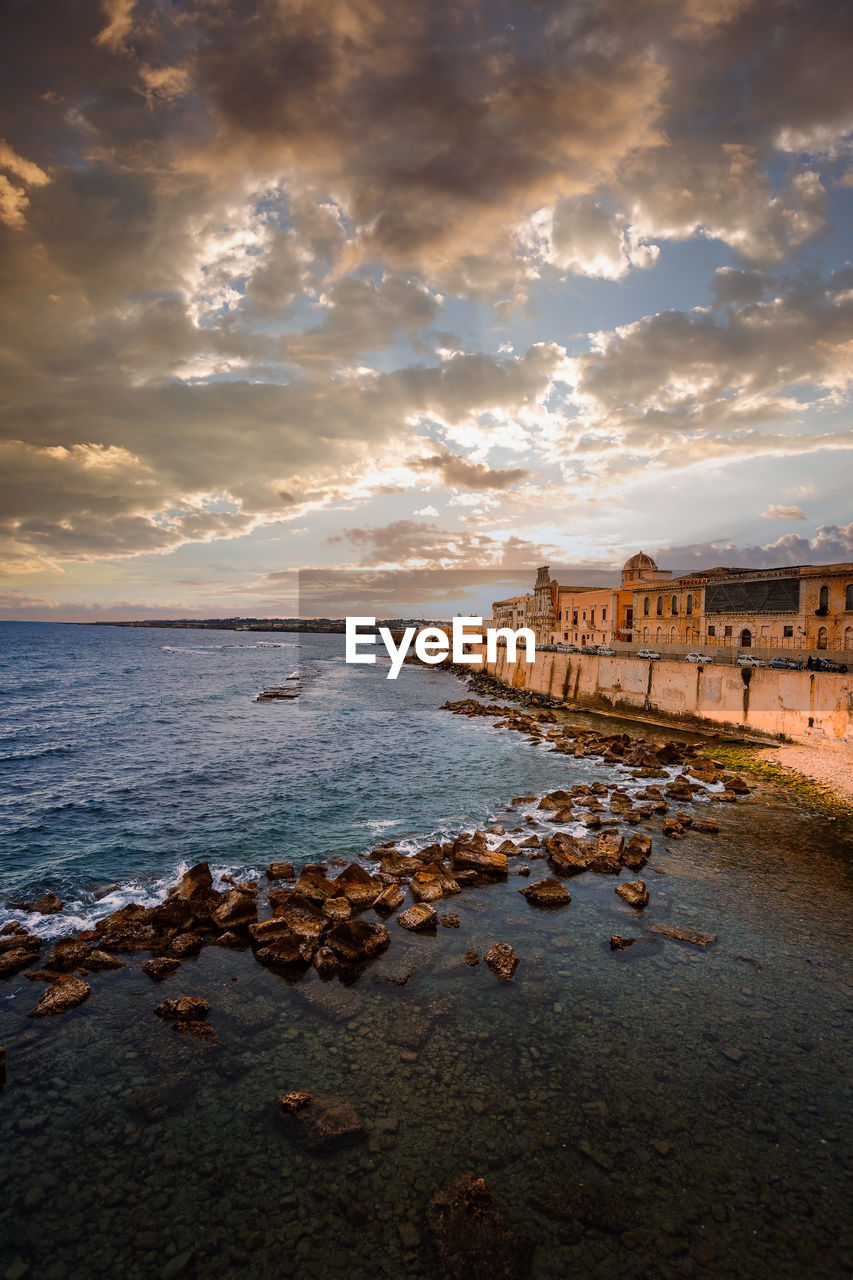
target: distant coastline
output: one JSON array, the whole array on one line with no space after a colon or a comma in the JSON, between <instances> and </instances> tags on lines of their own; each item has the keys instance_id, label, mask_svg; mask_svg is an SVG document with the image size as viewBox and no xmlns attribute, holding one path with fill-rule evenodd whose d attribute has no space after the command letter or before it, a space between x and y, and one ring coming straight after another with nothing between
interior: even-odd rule
<instances>
[{"instance_id":1,"label":"distant coastline","mask_svg":"<svg viewBox=\"0 0 853 1280\"><path fill-rule=\"evenodd\" d=\"M343 634L345 630L345 618L270 618L264 619L252 618L202 619L181 618L176 619L124 620L98 620L82 622L75 625L95 626L237 631L248 632L268 632L273 631L327 633ZM380 624L395 628L413 624L422 625L423 619L405 619L393 618L379 620Z\"/></svg>"}]
</instances>

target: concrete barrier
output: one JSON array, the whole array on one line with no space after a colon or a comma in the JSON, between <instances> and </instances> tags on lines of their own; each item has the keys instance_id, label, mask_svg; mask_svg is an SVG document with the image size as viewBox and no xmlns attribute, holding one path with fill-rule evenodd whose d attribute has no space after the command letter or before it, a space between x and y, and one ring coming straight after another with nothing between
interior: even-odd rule
<instances>
[{"instance_id":1,"label":"concrete barrier","mask_svg":"<svg viewBox=\"0 0 853 1280\"><path fill-rule=\"evenodd\" d=\"M485 651L472 646L480 661L471 670L484 669L507 686L547 695L576 709L658 720L685 728L716 728L805 743L853 741L853 674L816 673L714 665L702 666L667 660L649 661L626 657L609 658L538 651L532 664L522 657L508 664L505 650L499 650L497 662L485 664Z\"/></svg>"}]
</instances>

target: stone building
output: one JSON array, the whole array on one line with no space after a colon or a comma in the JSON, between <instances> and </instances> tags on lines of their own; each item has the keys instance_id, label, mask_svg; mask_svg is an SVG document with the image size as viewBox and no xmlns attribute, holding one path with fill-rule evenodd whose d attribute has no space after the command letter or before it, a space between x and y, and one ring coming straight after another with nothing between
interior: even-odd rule
<instances>
[{"instance_id":1,"label":"stone building","mask_svg":"<svg viewBox=\"0 0 853 1280\"><path fill-rule=\"evenodd\" d=\"M508 627L514 630L528 626L528 618L531 610L533 599L533 595L527 594L493 602L491 626L496 627Z\"/></svg>"}]
</instances>

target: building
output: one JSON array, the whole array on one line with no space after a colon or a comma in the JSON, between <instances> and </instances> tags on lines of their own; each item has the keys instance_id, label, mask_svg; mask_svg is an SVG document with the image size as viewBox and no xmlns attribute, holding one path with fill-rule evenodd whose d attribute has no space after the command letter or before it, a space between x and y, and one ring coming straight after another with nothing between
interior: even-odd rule
<instances>
[{"instance_id":1,"label":"building","mask_svg":"<svg viewBox=\"0 0 853 1280\"><path fill-rule=\"evenodd\" d=\"M528 617L531 610L533 596L528 594L509 598L492 603L492 626L496 628L501 627L507 627L517 630L528 625Z\"/></svg>"}]
</instances>

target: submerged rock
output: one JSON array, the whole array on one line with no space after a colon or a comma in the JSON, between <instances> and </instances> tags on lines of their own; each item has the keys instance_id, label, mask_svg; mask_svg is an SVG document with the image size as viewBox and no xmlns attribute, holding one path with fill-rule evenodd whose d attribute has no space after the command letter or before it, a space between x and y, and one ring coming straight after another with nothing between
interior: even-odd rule
<instances>
[{"instance_id":1,"label":"submerged rock","mask_svg":"<svg viewBox=\"0 0 853 1280\"><path fill-rule=\"evenodd\" d=\"M313 1153L322 1153L358 1143L366 1137L366 1131L352 1104L338 1096L324 1093L314 1094L296 1090L279 1098L280 1108L284 1114L288 1131L298 1144Z\"/></svg>"},{"instance_id":2,"label":"submerged rock","mask_svg":"<svg viewBox=\"0 0 853 1280\"><path fill-rule=\"evenodd\" d=\"M35 1009L29 1012L28 1017L44 1017L62 1013L84 1002L92 992L89 984L69 974L64 974L46 989Z\"/></svg>"},{"instance_id":3,"label":"submerged rock","mask_svg":"<svg viewBox=\"0 0 853 1280\"><path fill-rule=\"evenodd\" d=\"M338 897L334 898L327 898L323 904L323 914L328 917L330 921L339 922L348 920L352 915L353 908L349 901L346 897Z\"/></svg>"},{"instance_id":4,"label":"submerged rock","mask_svg":"<svg viewBox=\"0 0 853 1280\"><path fill-rule=\"evenodd\" d=\"M291 880L295 879L295 872L293 863L285 861L271 862L265 872L269 880Z\"/></svg>"},{"instance_id":5,"label":"submerged rock","mask_svg":"<svg viewBox=\"0 0 853 1280\"><path fill-rule=\"evenodd\" d=\"M645 883L641 880L623 882L615 887L615 893L630 906L639 910L645 908L650 900L650 895Z\"/></svg>"},{"instance_id":6,"label":"submerged rock","mask_svg":"<svg viewBox=\"0 0 853 1280\"><path fill-rule=\"evenodd\" d=\"M40 899L36 903L32 904L29 909L34 912L47 915L61 912L65 905L61 899L54 893L48 892Z\"/></svg>"},{"instance_id":7,"label":"submerged rock","mask_svg":"<svg viewBox=\"0 0 853 1280\"><path fill-rule=\"evenodd\" d=\"M636 939L632 937L626 937L616 934L610 935L610 949L613 951L620 951L626 949L635 943Z\"/></svg>"},{"instance_id":8,"label":"submerged rock","mask_svg":"<svg viewBox=\"0 0 853 1280\"><path fill-rule=\"evenodd\" d=\"M205 1020L212 1007L203 997L183 996L183 997L165 999L154 1011L157 1016L169 1021L200 1021Z\"/></svg>"},{"instance_id":9,"label":"submerged rock","mask_svg":"<svg viewBox=\"0 0 853 1280\"><path fill-rule=\"evenodd\" d=\"M531 905L543 907L552 907L566 905L571 902L571 895L558 879L552 878L545 878L518 891Z\"/></svg>"},{"instance_id":10,"label":"submerged rock","mask_svg":"<svg viewBox=\"0 0 853 1280\"><path fill-rule=\"evenodd\" d=\"M440 1280L520 1280L529 1275L530 1244L505 1216L483 1178L470 1171L458 1176L433 1196L427 1211L427 1223L431 1244L436 1256Z\"/></svg>"},{"instance_id":11,"label":"submerged rock","mask_svg":"<svg viewBox=\"0 0 853 1280\"><path fill-rule=\"evenodd\" d=\"M563 833L559 833L545 840L549 863L558 874L568 876L579 874L587 870L592 853L588 845L574 836Z\"/></svg>"},{"instance_id":12,"label":"submerged rock","mask_svg":"<svg viewBox=\"0 0 853 1280\"><path fill-rule=\"evenodd\" d=\"M398 909L402 904L405 898L405 892L397 883L388 884L373 904L373 908L379 915L389 915Z\"/></svg>"},{"instance_id":13,"label":"submerged rock","mask_svg":"<svg viewBox=\"0 0 853 1280\"><path fill-rule=\"evenodd\" d=\"M229 931L243 927L255 922L258 917L256 893L238 886L227 893L211 912L211 918L216 927L224 931Z\"/></svg>"},{"instance_id":14,"label":"submerged rock","mask_svg":"<svg viewBox=\"0 0 853 1280\"><path fill-rule=\"evenodd\" d=\"M479 957L476 951L465 952L463 958L464 964L469 967L476 967L479 963Z\"/></svg>"},{"instance_id":15,"label":"submerged rock","mask_svg":"<svg viewBox=\"0 0 853 1280\"><path fill-rule=\"evenodd\" d=\"M644 833L634 833L626 843L622 852L622 861L623 865L634 871L641 870L650 856L652 845L651 838Z\"/></svg>"},{"instance_id":16,"label":"submerged rock","mask_svg":"<svg viewBox=\"0 0 853 1280\"><path fill-rule=\"evenodd\" d=\"M501 981L507 982L512 979L519 963L518 957L511 946L505 943L496 943L484 956L485 963Z\"/></svg>"},{"instance_id":17,"label":"submerged rock","mask_svg":"<svg viewBox=\"0 0 853 1280\"><path fill-rule=\"evenodd\" d=\"M717 934L707 934L679 926L662 923L654 923L650 925L652 931L663 936L705 947L717 941Z\"/></svg>"},{"instance_id":18,"label":"submerged rock","mask_svg":"<svg viewBox=\"0 0 853 1280\"><path fill-rule=\"evenodd\" d=\"M345 897L354 909L359 910L372 906L382 889L382 884L356 863L350 863L333 882L334 897Z\"/></svg>"}]
</instances>

